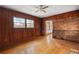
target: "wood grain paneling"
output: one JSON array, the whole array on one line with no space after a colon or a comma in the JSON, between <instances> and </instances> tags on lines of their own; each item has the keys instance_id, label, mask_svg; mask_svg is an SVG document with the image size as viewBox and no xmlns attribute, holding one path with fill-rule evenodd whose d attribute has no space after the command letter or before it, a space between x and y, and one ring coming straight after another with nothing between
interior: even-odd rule
<instances>
[{"instance_id":1,"label":"wood grain paneling","mask_svg":"<svg viewBox=\"0 0 79 59\"><path fill-rule=\"evenodd\" d=\"M15 11L1 7L0 8L0 49L4 49L8 47L13 46L20 43L24 41L27 42L32 40L32 38L39 36L40 36L40 21L38 17L37 19L37 17L26 14ZM34 20L35 26L33 29L29 29L25 28L21 29L17 29L13 28L13 18L14 16L17 17L25 18L28 19L26 18Z\"/></svg>"},{"instance_id":2,"label":"wood grain paneling","mask_svg":"<svg viewBox=\"0 0 79 59\"><path fill-rule=\"evenodd\" d=\"M53 16L47 17L46 16L43 20L44 23L46 20L52 20L53 22L53 31L54 31L53 35L54 37L68 40L79 42L79 10L75 10L77 11L73 11L61 14ZM45 25L44 24L44 30L43 28L44 31L41 31L44 33L42 34L45 34Z\"/></svg>"}]
</instances>

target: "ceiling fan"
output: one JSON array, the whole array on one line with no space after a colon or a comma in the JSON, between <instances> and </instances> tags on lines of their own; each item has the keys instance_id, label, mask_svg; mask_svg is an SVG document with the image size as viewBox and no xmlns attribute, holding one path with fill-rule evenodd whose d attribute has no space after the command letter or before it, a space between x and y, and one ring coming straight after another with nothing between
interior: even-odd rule
<instances>
[{"instance_id":1,"label":"ceiling fan","mask_svg":"<svg viewBox=\"0 0 79 59\"><path fill-rule=\"evenodd\" d=\"M48 8L48 6L44 5L40 5L36 7L34 7L38 9L34 12L36 13L38 12L42 12L46 13L46 10L44 10Z\"/></svg>"}]
</instances>

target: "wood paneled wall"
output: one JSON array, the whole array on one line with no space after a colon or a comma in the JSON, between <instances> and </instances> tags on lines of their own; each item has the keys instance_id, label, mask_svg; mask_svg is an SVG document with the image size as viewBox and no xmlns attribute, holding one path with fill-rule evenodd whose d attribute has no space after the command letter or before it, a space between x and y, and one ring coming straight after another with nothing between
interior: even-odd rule
<instances>
[{"instance_id":1,"label":"wood paneled wall","mask_svg":"<svg viewBox=\"0 0 79 59\"><path fill-rule=\"evenodd\" d=\"M59 38L73 41L79 42L79 10L75 10L77 11L73 11L61 14L53 16L47 17L43 19L43 23L45 23L46 19L47 20L52 20L53 22L53 32L54 30L53 35L55 38ZM45 24L44 25L43 27L44 27L43 31L44 29L44 31L41 32L44 34L45 34Z\"/></svg>"},{"instance_id":2,"label":"wood paneled wall","mask_svg":"<svg viewBox=\"0 0 79 59\"><path fill-rule=\"evenodd\" d=\"M7 48L8 47L13 46L22 42L27 42L33 40L32 38L39 36L40 36L40 29L41 31L40 26L40 21L38 17L37 19L37 17L26 14L15 11L11 10L1 7L0 8L0 50L3 49ZM19 29L17 29L13 28L13 18L14 16L18 17L25 18L33 19L35 24L35 27L32 29L25 29L27 28L23 29L25 28Z\"/></svg>"}]
</instances>

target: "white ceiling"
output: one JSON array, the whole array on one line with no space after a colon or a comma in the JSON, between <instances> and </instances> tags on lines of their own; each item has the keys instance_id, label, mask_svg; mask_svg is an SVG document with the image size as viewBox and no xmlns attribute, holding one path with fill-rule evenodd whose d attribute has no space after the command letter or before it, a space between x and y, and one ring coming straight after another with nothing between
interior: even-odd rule
<instances>
[{"instance_id":1,"label":"white ceiling","mask_svg":"<svg viewBox=\"0 0 79 59\"><path fill-rule=\"evenodd\" d=\"M79 5L47 5L50 6L46 9L44 10L48 11L46 13L42 12L38 12L36 13L34 12L38 9L34 8L38 5L3 5L3 7L7 8L21 12L26 13L31 15L36 16L41 18L50 16L63 13L71 11L78 10L79 9Z\"/></svg>"}]
</instances>

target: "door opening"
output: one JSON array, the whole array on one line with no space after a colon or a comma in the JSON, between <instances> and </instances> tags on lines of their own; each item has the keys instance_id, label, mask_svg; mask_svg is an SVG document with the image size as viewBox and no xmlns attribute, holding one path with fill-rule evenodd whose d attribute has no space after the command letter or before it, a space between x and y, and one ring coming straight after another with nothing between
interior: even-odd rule
<instances>
[{"instance_id":1,"label":"door opening","mask_svg":"<svg viewBox=\"0 0 79 59\"><path fill-rule=\"evenodd\" d=\"M49 45L52 41L53 39L53 21L51 20L47 21L45 23L45 33L47 42Z\"/></svg>"},{"instance_id":2,"label":"door opening","mask_svg":"<svg viewBox=\"0 0 79 59\"><path fill-rule=\"evenodd\" d=\"M46 24L45 28L46 26L45 30L46 34L45 32L46 36L48 34L52 34L53 32L53 21L49 20L44 23Z\"/></svg>"}]
</instances>

